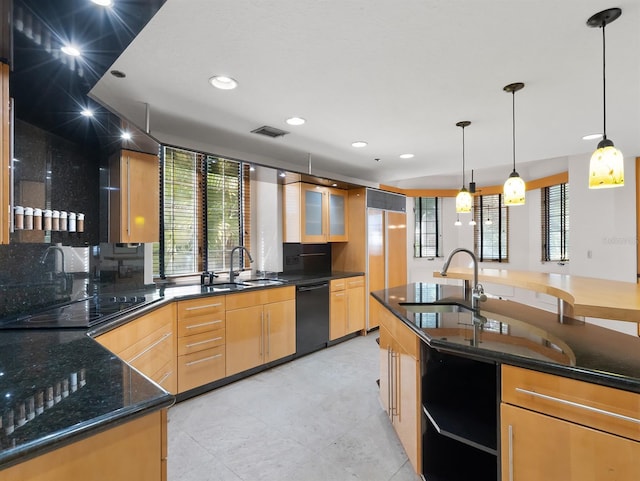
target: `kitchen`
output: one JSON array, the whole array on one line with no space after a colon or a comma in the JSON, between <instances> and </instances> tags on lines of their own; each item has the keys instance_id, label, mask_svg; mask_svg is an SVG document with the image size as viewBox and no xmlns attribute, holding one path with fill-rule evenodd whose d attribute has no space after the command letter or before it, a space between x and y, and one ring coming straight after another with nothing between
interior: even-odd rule
<instances>
[{"instance_id":1,"label":"kitchen","mask_svg":"<svg viewBox=\"0 0 640 481\"><path fill-rule=\"evenodd\" d=\"M571 233L572 262L565 266L540 264L536 246L538 236L534 221L539 216L539 205L535 195L528 194L526 206L516 208L527 213L510 216L510 243L512 247L508 268L516 270L552 270L559 273L590 277L596 273L603 279L635 282L636 268L635 255L636 225L628 221L629 209L635 202L632 148L625 160L627 175L625 188L594 192L586 188L588 154L574 154L555 160L554 170L566 171L572 180ZM108 197L107 193L101 190L103 170L82 171L89 168L85 163L74 161L73 156L67 155L68 166L63 162L51 162L54 179L64 179L64 183L47 187L47 178L43 179L44 192L52 192L51 206L60 205L67 200L59 196L67 188L77 200L63 209L87 214L84 234L53 232L44 244L61 242L66 247L79 248L91 269L98 264L101 276L132 285L147 283L152 269L145 269L144 264L151 257L148 253L151 246L115 245L99 242L106 238L103 233L104 207L108 202L101 202L95 192ZM252 232L265 232L263 239L253 239L254 267L261 271L283 272L286 262L286 255L274 246L281 244L283 233L279 223L273 221L270 217L251 219L260 224L256 227L252 224ZM433 272L441 267L442 258L414 258L411 254L413 247L413 221L407 213L405 246L395 252L406 259L407 271L403 276L403 269L394 270L394 274L404 277L404 283L430 281ZM16 241L1 249L2 266L7 269L9 279L20 279L22 284L30 284L23 265L41 256L45 245ZM471 228L465 225L460 228L453 225L453 197L444 197L442 209L441 256L460 246L473 248ZM349 252L355 233L349 232L349 243L332 243L333 268L338 271L365 272L366 260L348 261L356 255ZM205 141L184 143L184 139L168 143L207 152L216 152L221 155L264 163L265 175L275 178L282 162L261 162L260 156L228 155L229 145L220 144L220 149L206 145ZM490 292L495 295L547 308L555 301L525 289L492 285ZM151 134L156 128L162 129L161 116L152 103L147 111L142 103L137 103L136 112L126 115L135 121L139 131L145 131L145 114L149 115ZM259 183L265 190L268 203L260 197L260 207L267 211L280 211L281 202L278 198L278 179ZM319 175L318 165L323 165L321 154L305 155L305 165L286 169L290 172L309 172L310 177L319 179L344 177ZM522 175L532 169L526 180L545 178L548 174L544 167L529 167L524 171L518 166ZM38 300L25 289L19 296L12 294L12 299L20 299L24 306L37 305ZM404 189L401 181L396 187L409 191L405 211L412 212L413 197L410 186ZM348 176L344 185L366 189L370 182L356 182ZM631 323L614 323L614 327L632 334ZM456 174L455 186L459 181L458 168L449 166L448 171ZM28 132L24 126L16 131L16 139ZM49 262L60 258L58 253L50 252ZM458 140L450 146L456 149L456 166L458 161ZM365 212L366 206L350 219L355 220ZM356 200L349 199L349 209L358 204ZM13 238L31 234L23 232L12 234ZM500 180L488 182L482 181L483 185L499 184ZM475 172L479 181L484 172L480 169ZM120 126L109 121L106 128ZM523 107L518 116L525 116L526 112ZM621 18L634 13L632 8ZM615 23L611 29L612 33L619 27ZM267 145L264 149L265 154L272 148ZM105 165L110 159L104 158L101 163ZM24 149L16 158L24 157ZM358 189L348 189L355 195ZM178 139L180 134L176 131L174 139ZM70 179L83 179L79 183Z\"/></svg>"}]
</instances>

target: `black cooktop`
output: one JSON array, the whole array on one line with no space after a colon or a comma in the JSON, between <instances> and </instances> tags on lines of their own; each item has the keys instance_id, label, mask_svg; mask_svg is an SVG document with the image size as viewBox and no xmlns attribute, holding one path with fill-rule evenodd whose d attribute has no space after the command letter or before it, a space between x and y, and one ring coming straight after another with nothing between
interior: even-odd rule
<instances>
[{"instance_id":1,"label":"black cooktop","mask_svg":"<svg viewBox=\"0 0 640 481\"><path fill-rule=\"evenodd\" d=\"M36 329L63 328L88 328L112 318L125 312L158 299L156 295L101 295L70 302L26 315L18 316L0 321L0 329L19 329L32 328Z\"/></svg>"}]
</instances>

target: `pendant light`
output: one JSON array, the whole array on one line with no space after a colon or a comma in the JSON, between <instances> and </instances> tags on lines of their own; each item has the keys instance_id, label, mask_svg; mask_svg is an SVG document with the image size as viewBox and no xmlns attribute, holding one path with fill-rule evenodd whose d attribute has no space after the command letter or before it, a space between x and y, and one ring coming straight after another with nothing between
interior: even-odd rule
<instances>
[{"instance_id":1,"label":"pendant light","mask_svg":"<svg viewBox=\"0 0 640 481\"><path fill-rule=\"evenodd\" d=\"M515 154L516 150L515 143L515 93L523 88L524 88L524 83L519 82L510 84L504 87L503 90L512 94L512 134L513 156L513 170L509 177L505 182L503 191L504 195L504 204L513 206L525 204L525 181L520 177L515 168Z\"/></svg>"},{"instance_id":2,"label":"pendant light","mask_svg":"<svg viewBox=\"0 0 640 481\"><path fill-rule=\"evenodd\" d=\"M600 188L619 187L624 185L624 169L623 154L614 145L613 141L607 138L606 131L606 87L605 64L605 26L618 18L621 14L621 8L611 8L595 14L587 20L587 26L602 28L602 32L603 58L602 62L603 72L603 135L602 139L598 144L597 148L591 156L589 174L589 188L593 189Z\"/></svg>"},{"instance_id":3,"label":"pendant light","mask_svg":"<svg viewBox=\"0 0 640 481\"><path fill-rule=\"evenodd\" d=\"M456 213L467 213L471 212L472 201L472 197L465 187L465 152L464 131L465 127L469 126L472 123L469 121L461 121L456 123L457 126L462 128L462 187L456 197Z\"/></svg>"}]
</instances>

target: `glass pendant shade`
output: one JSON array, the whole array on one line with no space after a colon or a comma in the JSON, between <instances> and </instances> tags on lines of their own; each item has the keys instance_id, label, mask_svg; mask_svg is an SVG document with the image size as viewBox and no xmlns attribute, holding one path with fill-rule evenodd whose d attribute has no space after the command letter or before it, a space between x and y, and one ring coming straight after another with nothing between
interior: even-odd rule
<instances>
[{"instance_id":1,"label":"glass pendant shade","mask_svg":"<svg viewBox=\"0 0 640 481\"><path fill-rule=\"evenodd\" d=\"M473 203L471 194L467 190L464 186L459 192L456 197L456 213L467 213L471 212L472 203Z\"/></svg>"},{"instance_id":2,"label":"glass pendant shade","mask_svg":"<svg viewBox=\"0 0 640 481\"><path fill-rule=\"evenodd\" d=\"M526 189L524 180L514 171L507 180L504 185L504 204L513 206L516 205L525 205L525 195Z\"/></svg>"},{"instance_id":3,"label":"glass pendant shade","mask_svg":"<svg viewBox=\"0 0 640 481\"><path fill-rule=\"evenodd\" d=\"M603 141L598 145L598 149L591 155L589 174L589 188L593 189L617 187L624 185L624 165L622 152L615 147L610 140L608 145L602 146Z\"/></svg>"}]
</instances>

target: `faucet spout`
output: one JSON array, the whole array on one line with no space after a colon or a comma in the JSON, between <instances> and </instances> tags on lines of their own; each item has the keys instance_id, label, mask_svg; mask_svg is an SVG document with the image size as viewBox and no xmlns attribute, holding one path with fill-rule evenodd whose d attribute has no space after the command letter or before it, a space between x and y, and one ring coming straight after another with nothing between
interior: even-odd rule
<instances>
[{"instance_id":1,"label":"faucet spout","mask_svg":"<svg viewBox=\"0 0 640 481\"><path fill-rule=\"evenodd\" d=\"M50 251L56 251L60 253L61 259L61 273L63 274L65 273L64 266L64 252L62 248L58 246L52 245L54 246L48 246L44 252L43 253L39 261L40 265L44 265L46 260L48 257ZM54 269L55 271L55 266Z\"/></svg>"},{"instance_id":2,"label":"faucet spout","mask_svg":"<svg viewBox=\"0 0 640 481\"><path fill-rule=\"evenodd\" d=\"M470 256L473 262L473 280L472 303L472 307L475 313L477 313L479 302L484 301L488 298L485 295L483 286L479 283L478 264L477 258L471 250L464 248L455 248L448 256L441 270L441 275L445 277L452 259L458 252L465 252Z\"/></svg>"},{"instance_id":3,"label":"faucet spout","mask_svg":"<svg viewBox=\"0 0 640 481\"><path fill-rule=\"evenodd\" d=\"M246 252L248 256L251 263L254 261L248 249L244 246L234 246L231 251L229 261L229 282L235 282L235 273L233 267L233 261L234 253L238 250ZM239 253L238 258L239 269L241 268L240 257Z\"/></svg>"}]
</instances>

